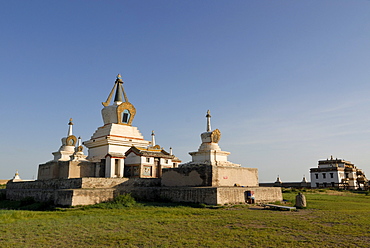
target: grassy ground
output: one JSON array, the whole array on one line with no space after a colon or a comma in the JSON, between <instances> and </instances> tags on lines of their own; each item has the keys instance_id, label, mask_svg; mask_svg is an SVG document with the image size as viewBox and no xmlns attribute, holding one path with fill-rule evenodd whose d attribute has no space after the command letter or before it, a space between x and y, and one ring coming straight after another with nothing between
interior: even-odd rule
<instances>
[{"instance_id":1,"label":"grassy ground","mask_svg":"<svg viewBox=\"0 0 370 248\"><path fill-rule=\"evenodd\" d=\"M295 212L254 209L241 206L210 208L200 208L173 204L145 203L119 208L115 205L101 205L97 208L81 208L61 209L50 211L0 210L0 247L369 247L370 239L369 227L370 219L370 196L345 192L331 191L321 192L304 192L308 203L308 208ZM297 192L284 193L284 198L292 201ZM2 200L3 207L11 203Z\"/></svg>"}]
</instances>

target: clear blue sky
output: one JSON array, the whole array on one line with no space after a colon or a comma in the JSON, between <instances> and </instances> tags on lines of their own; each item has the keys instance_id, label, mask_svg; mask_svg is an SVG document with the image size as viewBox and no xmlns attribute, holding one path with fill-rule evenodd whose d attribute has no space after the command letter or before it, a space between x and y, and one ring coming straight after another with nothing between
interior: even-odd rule
<instances>
[{"instance_id":1,"label":"clear blue sky","mask_svg":"<svg viewBox=\"0 0 370 248\"><path fill-rule=\"evenodd\" d=\"M70 116L74 119L74 134L86 141L102 123L100 111L118 73L122 74L129 100L135 105L137 112L133 125L138 127L146 139L150 140L151 130L155 130L157 143L167 149L172 146L175 154L185 163L191 159L188 152L197 150L200 144L200 133L206 130L206 110L211 109L213 129L218 128L222 134L220 148L231 153L229 160L247 167L258 168L261 182L275 181L277 174L284 181L299 181L305 174L309 179L309 168L317 166L317 160L333 156L351 161L370 174L370 0L293 0L223 1L219 0L185 1L23 1L0 1L0 99L1 103L0 178L12 178L17 168L23 179L36 178L38 165L53 159L51 152L59 150L61 137L66 136Z\"/></svg>"}]
</instances>

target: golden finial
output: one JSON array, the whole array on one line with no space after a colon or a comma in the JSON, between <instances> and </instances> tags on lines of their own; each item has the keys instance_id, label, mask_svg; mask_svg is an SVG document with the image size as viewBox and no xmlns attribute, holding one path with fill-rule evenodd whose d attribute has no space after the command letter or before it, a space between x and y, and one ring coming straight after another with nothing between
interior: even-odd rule
<instances>
[{"instance_id":1,"label":"golden finial","mask_svg":"<svg viewBox=\"0 0 370 248\"><path fill-rule=\"evenodd\" d=\"M73 125L72 121L74 120L71 118L70 117L68 125Z\"/></svg>"},{"instance_id":2,"label":"golden finial","mask_svg":"<svg viewBox=\"0 0 370 248\"><path fill-rule=\"evenodd\" d=\"M117 81L122 82L123 82L122 79L121 74L118 74L117 77Z\"/></svg>"}]
</instances>

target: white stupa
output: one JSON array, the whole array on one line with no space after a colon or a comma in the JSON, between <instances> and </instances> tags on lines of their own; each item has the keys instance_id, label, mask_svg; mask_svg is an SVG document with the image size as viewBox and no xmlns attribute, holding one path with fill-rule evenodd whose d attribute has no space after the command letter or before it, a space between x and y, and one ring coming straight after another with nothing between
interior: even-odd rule
<instances>
[{"instance_id":1,"label":"white stupa","mask_svg":"<svg viewBox=\"0 0 370 248\"><path fill-rule=\"evenodd\" d=\"M52 161L67 161L71 160L71 156L73 155L75 151L75 147L77 142L77 138L73 135L73 126L72 117L69 121L68 125L69 125L67 137L63 137L62 140L61 138L62 144L58 151L52 153L54 156L54 160Z\"/></svg>"},{"instance_id":2,"label":"white stupa","mask_svg":"<svg viewBox=\"0 0 370 248\"><path fill-rule=\"evenodd\" d=\"M235 164L227 160L227 156L231 153L226 151L222 151L218 144L221 137L221 133L219 129L214 129L216 130L211 131L211 123L210 119L211 117L209 109L206 116L207 120L207 125L206 132L201 133L201 138L202 142L197 152L188 152L192 157L192 161L188 163L182 165L182 166L203 165L227 166L238 167L242 166L239 164Z\"/></svg>"},{"instance_id":3,"label":"white stupa","mask_svg":"<svg viewBox=\"0 0 370 248\"><path fill-rule=\"evenodd\" d=\"M22 181L22 180L19 175L18 170L16 170L16 172L13 178L12 179L13 182Z\"/></svg>"}]
</instances>

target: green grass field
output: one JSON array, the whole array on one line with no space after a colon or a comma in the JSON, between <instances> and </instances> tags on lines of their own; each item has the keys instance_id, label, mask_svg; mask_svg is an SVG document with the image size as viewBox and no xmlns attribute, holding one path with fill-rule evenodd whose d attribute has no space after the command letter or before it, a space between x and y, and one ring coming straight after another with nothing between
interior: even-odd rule
<instances>
[{"instance_id":1,"label":"green grass field","mask_svg":"<svg viewBox=\"0 0 370 248\"><path fill-rule=\"evenodd\" d=\"M308 208L296 212L255 209L243 206L199 207L160 203L140 203L127 207L117 204L101 204L97 207L59 209L51 211L0 210L0 247L370 247L370 197L365 194L360 194L328 190L324 192L312 191L304 192L308 204ZM18 207L20 203L10 203L6 201L0 201L0 208L7 206ZM291 201L295 198L296 192L284 193L284 198Z\"/></svg>"}]
</instances>

